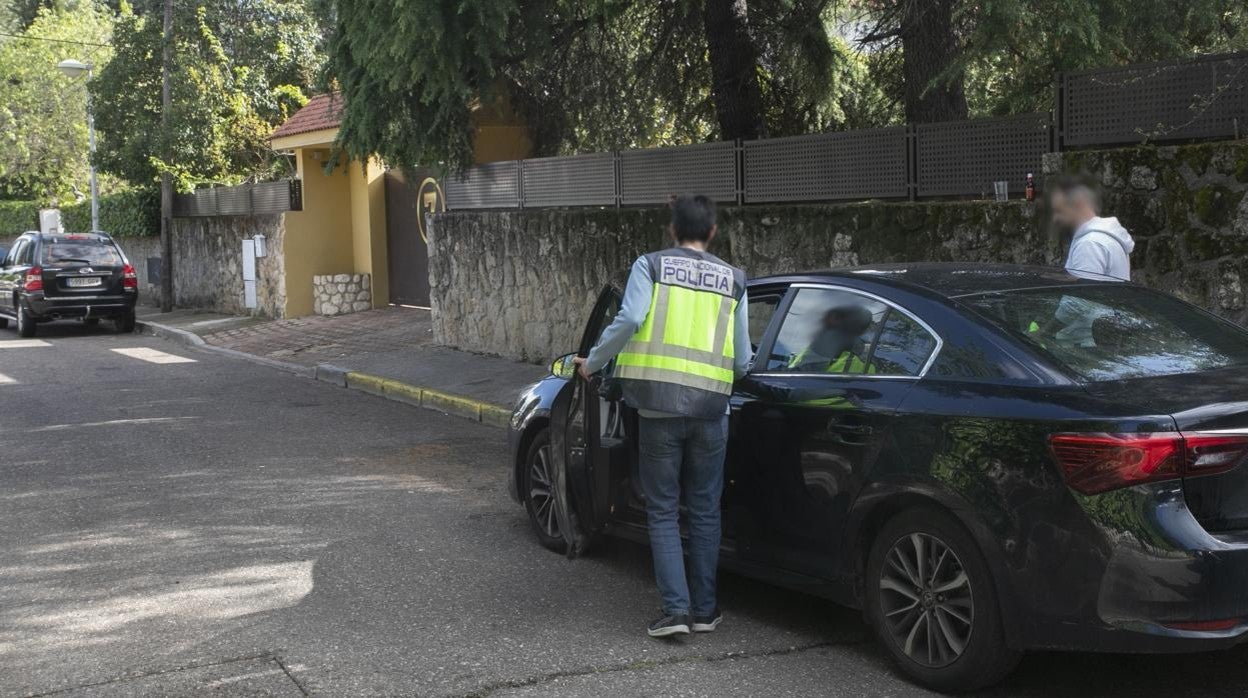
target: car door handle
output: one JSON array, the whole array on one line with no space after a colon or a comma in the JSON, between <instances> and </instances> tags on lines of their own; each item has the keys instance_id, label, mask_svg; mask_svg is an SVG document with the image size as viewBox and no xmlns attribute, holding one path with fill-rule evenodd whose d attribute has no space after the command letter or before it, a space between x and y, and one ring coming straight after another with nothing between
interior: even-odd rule
<instances>
[{"instance_id":1,"label":"car door handle","mask_svg":"<svg viewBox=\"0 0 1248 698\"><path fill-rule=\"evenodd\" d=\"M873 428L871 425L858 423L844 423L838 418L834 417L827 423L827 431L846 434L866 436L873 433Z\"/></svg>"}]
</instances>

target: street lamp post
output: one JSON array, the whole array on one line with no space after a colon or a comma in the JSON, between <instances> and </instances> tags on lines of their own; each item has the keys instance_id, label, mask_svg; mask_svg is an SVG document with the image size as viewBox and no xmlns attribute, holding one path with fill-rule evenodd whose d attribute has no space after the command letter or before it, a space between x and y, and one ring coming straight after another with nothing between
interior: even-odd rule
<instances>
[{"instance_id":1,"label":"street lamp post","mask_svg":"<svg viewBox=\"0 0 1248 698\"><path fill-rule=\"evenodd\" d=\"M96 141L92 97L88 86L87 95L87 116L89 132L91 223L92 232L100 231L99 210L99 202L97 173L95 165ZM57 66L61 72L72 79L77 79L85 74L88 84L93 76L93 64L70 59L61 61Z\"/></svg>"}]
</instances>

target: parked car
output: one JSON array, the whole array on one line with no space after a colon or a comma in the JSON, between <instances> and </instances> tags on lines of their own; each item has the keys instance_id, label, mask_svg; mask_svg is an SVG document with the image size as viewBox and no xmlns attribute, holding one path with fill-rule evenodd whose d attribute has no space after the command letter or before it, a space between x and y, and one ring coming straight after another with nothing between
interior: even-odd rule
<instances>
[{"instance_id":1,"label":"parked car","mask_svg":"<svg viewBox=\"0 0 1248 698\"><path fill-rule=\"evenodd\" d=\"M972 690L1007 676L1025 650L1177 652L1223 648L1242 642L1248 631L1248 419L1248 332L1191 305L1134 284L1074 278L1059 271L1028 267L916 264L766 278L749 282L749 314L756 361L731 398L730 439L723 499L723 567L859 608L899 669L914 681L937 690ZM575 376L570 355L554 361L551 375L522 393L511 420L512 489L543 546L576 556L604 534L647 542L645 515L637 482L636 413L621 402L608 368L591 382ZM832 362L827 354L829 320L847 312L864 320L846 345L860 360ZM618 309L618 291L605 289L586 327L578 353L584 356Z\"/></svg>"},{"instance_id":2,"label":"parked car","mask_svg":"<svg viewBox=\"0 0 1248 698\"><path fill-rule=\"evenodd\" d=\"M12 320L20 337L35 337L37 323L63 319L77 319L94 326L102 319L111 319L121 333L133 332L135 325L135 308L138 296L138 280L135 270L114 240L106 234L47 234L28 232L19 237L0 262L0 328L7 327Z\"/></svg>"}]
</instances>

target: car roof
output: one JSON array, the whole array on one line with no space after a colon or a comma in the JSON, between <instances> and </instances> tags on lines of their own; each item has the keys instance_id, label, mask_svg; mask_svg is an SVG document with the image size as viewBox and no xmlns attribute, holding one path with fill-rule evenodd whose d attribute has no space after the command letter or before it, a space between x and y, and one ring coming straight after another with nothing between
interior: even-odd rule
<instances>
[{"instance_id":1,"label":"car roof","mask_svg":"<svg viewBox=\"0 0 1248 698\"><path fill-rule=\"evenodd\" d=\"M1075 276L1058 267L998 264L921 262L917 263L894 263L764 277L751 280L751 284L818 282L831 282L849 280L868 280L895 287L923 288L947 298L955 298L985 293L1078 285L1122 284L1120 280L1092 275Z\"/></svg>"},{"instance_id":2,"label":"car roof","mask_svg":"<svg viewBox=\"0 0 1248 698\"><path fill-rule=\"evenodd\" d=\"M106 234L98 232L86 233L73 233L69 232L61 233L48 233L32 232L31 235L38 237L45 241L55 242L61 240L87 240L101 242L112 242L112 237Z\"/></svg>"}]
</instances>

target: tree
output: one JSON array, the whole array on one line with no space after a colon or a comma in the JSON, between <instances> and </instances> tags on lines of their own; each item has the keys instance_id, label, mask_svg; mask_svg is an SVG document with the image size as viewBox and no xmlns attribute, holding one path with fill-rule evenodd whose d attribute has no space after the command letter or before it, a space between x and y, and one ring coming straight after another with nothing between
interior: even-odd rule
<instances>
[{"instance_id":1,"label":"tree","mask_svg":"<svg viewBox=\"0 0 1248 698\"><path fill-rule=\"evenodd\" d=\"M96 80L97 120L102 136L97 163L102 169L137 184L152 185L163 171L172 173L179 189L186 190L203 183L228 184L272 178L289 173L288 160L270 149L268 141L273 129L307 101L305 94L319 70L319 23L299 0L235 0L198 5L180 2L175 5L173 104L168 133L161 129L161 67L162 27L160 2L146 0L141 4L123 6L113 35L115 58ZM169 151L171 159L159 157Z\"/></svg>"},{"instance_id":2,"label":"tree","mask_svg":"<svg viewBox=\"0 0 1248 698\"><path fill-rule=\"evenodd\" d=\"M1019 113L1052 108L1052 82L1057 72L1131 63L1157 61L1239 48L1242 43L1246 3L1242 0L1070 0L1041 7L1026 0L986 0L960 9L969 27L965 53L956 63L966 71L972 115Z\"/></svg>"},{"instance_id":3,"label":"tree","mask_svg":"<svg viewBox=\"0 0 1248 698\"><path fill-rule=\"evenodd\" d=\"M868 27L859 40L873 52L901 60L901 71L881 73L885 88L901 95L908 121L916 122L961 119L969 115L1008 114L1052 108L1052 80L1059 71L1171 58L1239 46L1245 17L1245 0L1066 0L1056 3L1039 3L1032 0L849 0L849 8L862 13L861 21Z\"/></svg>"},{"instance_id":4,"label":"tree","mask_svg":"<svg viewBox=\"0 0 1248 698\"><path fill-rule=\"evenodd\" d=\"M954 22L959 0L866 0L862 3L872 17L873 25L862 41L876 46L876 50L887 50L899 44L902 64L901 77L905 117L908 122L919 123L966 119L968 110L964 87L963 65L959 62L963 51L963 40Z\"/></svg>"},{"instance_id":5,"label":"tree","mask_svg":"<svg viewBox=\"0 0 1248 698\"><path fill-rule=\"evenodd\" d=\"M23 31L33 24L41 12L59 13L84 9L106 8L115 12L120 8L116 0L105 2L94 0L4 0L0 7L0 27L8 26L10 30Z\"/></svg>"},{"instance_id":6,"label":"tree","mask_svg":"<svg viewBox=\"0 0 1248 698\"><path fill-rule=\"evenodd\" d=\"M750 32L747 4L745 0L705 0L703 11L704 30L711 67L711 89L722 139L757 139L767 134L758 74L758 52Z\"/></svg>"},{"instance_id":7,"label":"tree","mask_svg":"<svg viewBox=\"0 0 1248 698\"><path fill-rule=\"evenodd\" d=\"M97 67L107 65L111 52L107 46L112 29L112 18L109 12L91 3L83 3L73 9L41 10L21 37L0 45L0 131L0 198L36 199L42 201L84 195L88 188L87 87L81 80L74 81L61 74L55 65L62 60L70 58L93 62Z\"/></svg>"},{"instance_id":8,"label":"tree","mask_svg":"<svg viewBox=\"0 0 1248 698\"><path fill-rule=\"evenodd\" d=\"M327 83L342 90L346 107L339 143L354 156L378 154L395 165L471 163L474 108L516 110L531 128L536 152L548 154L799 133L818 127L832 111L827 101L838 93L839 61L853 62L833 48L824 26L832 0L716 0L482 0L473 3L433 2L398 4L381 0L336 0L331 11L334 27L328 46Z\"/></svg>"}]
</instances>

